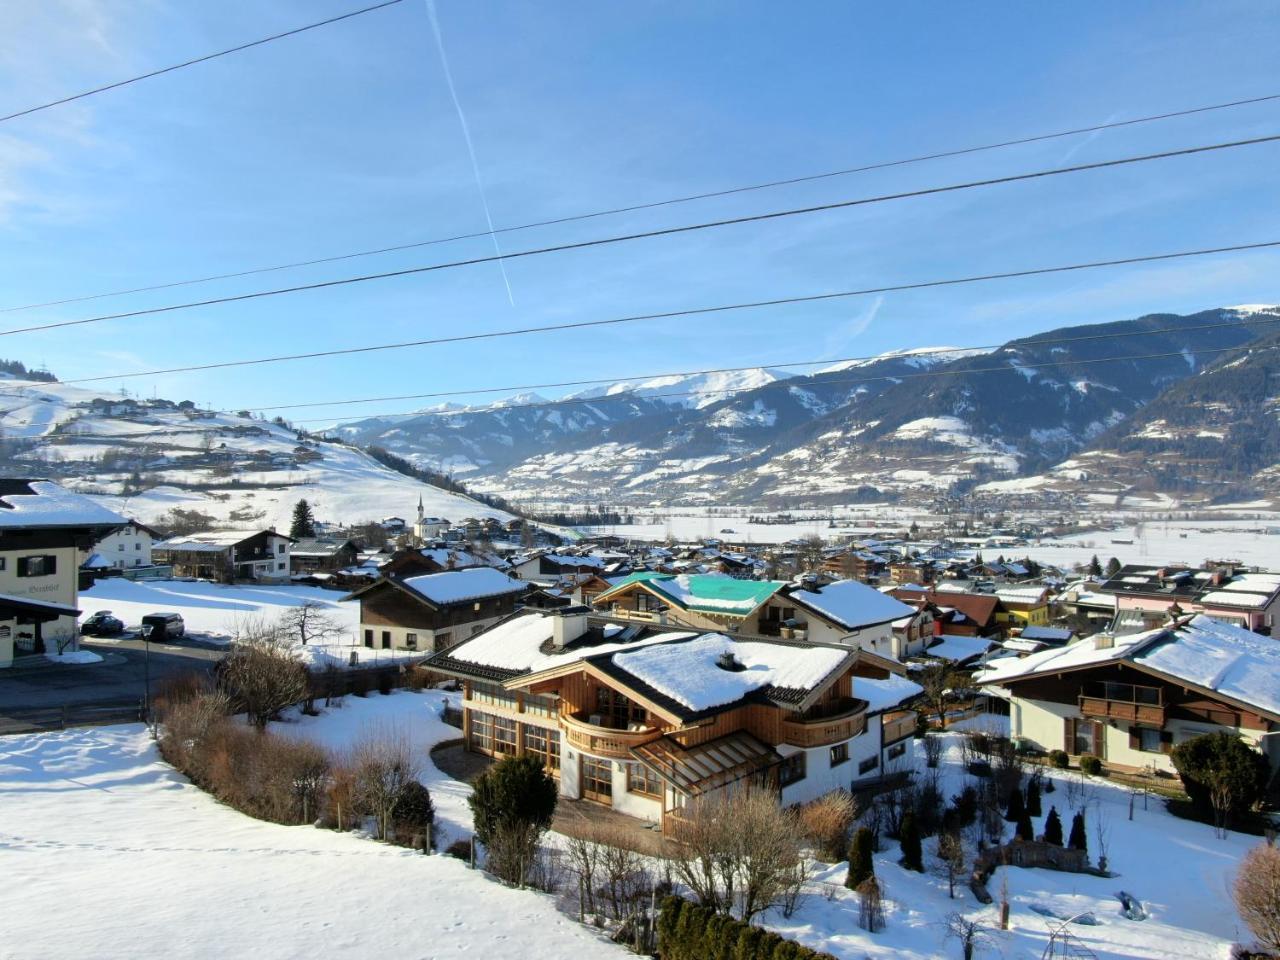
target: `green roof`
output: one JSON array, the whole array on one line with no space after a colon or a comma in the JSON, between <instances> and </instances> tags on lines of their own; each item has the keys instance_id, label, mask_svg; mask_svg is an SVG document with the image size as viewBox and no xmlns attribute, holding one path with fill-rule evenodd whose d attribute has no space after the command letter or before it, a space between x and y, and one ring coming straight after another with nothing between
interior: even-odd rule
<instances>
[{"instance_id":1,"label":"green roof","mask_svg":"<svg viewBox=\"0 0 1280 960\"><path fill-rule=\"evenodd\" d=\"M645 571L630 575L598 598L602 599L636 583L641 583L674 605L683 609L714 614L747 615L785 585L785 581L755 581L710 574L677 575Z\"/></svg>"}]
</instances>

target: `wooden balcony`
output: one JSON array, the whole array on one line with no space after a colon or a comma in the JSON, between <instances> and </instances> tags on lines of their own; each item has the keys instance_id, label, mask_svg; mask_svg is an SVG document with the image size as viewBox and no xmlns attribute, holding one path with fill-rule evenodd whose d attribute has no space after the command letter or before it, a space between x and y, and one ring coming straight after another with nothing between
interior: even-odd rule
<instances>
[{"instance_id":1,"label":"wooden balcony","mask_svg":"<svg viewBox=\"0 0 1280 960\"><path fill-rule=\"evenodd\" d=\"M653 728L637 731L617 729L590 723L586 715L561 713L559 718L564 738L568 745L593 756L621 760L631 760L630 749L661 736L661 731Z\"/></svg>"},{"instance_id":2,"label":"wooden balcony","mask_svg":"<svg viewBox=\"0 0 1280 960\"><path fill-rule=\"evenodd\" d=\"M884 714L882 718L882 745L887 746L914 735L917 724L917 715L915 711L907 710Z\"/></svg>"},{"instance_id":3,"label":"wooden balcony","mask_svg":"<svg viewBox=\"0 0 1280 960\"><path fill-rule=\"evenodd\" d=\"M1079 710L1084 717L1092 719L1113 720L1145 724L1162 727L1166 720L1166 707L1162 704L1150 704L1082 695L1078 699Z\"/></svg>"},{"instance_id":4,"label":"wooden balcony","mask_svg":"<svg viewBox=\"0 0 1280 960\"><path fill-rule=\"evenodd\" d=\"M607 612L608 616L618 619L660 624L666 624L666 616L665 611L644 611L624 608L619 606L613 606Z\"/></svg>"},{"instance_id":5,"label":"wooden balcony","mask_svg":"<svg viewBox=\"0 0 1280 960\"><path fill-rule=\"evenodd\" d=\"M780 722L782 743L804 748L827 745L847 740L864 732L866 728L866 701L852 698L842 698L804 716L790 716Z\"/></svg>"}]
</instances>

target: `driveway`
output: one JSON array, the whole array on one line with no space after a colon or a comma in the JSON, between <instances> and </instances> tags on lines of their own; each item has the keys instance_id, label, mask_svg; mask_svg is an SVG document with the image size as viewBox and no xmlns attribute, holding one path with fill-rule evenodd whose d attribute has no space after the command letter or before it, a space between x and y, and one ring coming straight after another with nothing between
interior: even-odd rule
<instances>
[{"instance_id":1,"label":"driveway","mask_svg":"<svg viewBox=\"0 0 1280 960\"><path fill-rule=\"evenodd\" d=\"M127 639L101 644L83 637L81 647L105 658L101 663L84 665L58 664L46 661L0 670L0 718L8 710L76 706L141 699L145 696L147 667L143 641L139 639ZM194 670L209 672L225 652L225 647L204 643L197 638L185 638L177 642L151 643L149 676L153 685L162 677Z\"/></svg>"}]
</instances>

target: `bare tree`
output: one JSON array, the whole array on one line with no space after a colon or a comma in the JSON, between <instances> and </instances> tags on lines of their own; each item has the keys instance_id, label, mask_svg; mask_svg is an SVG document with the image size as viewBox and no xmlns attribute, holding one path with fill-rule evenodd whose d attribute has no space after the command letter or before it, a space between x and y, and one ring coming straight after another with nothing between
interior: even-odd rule
<instances>
[{"instance_id":1,"label":"bare tree","mask_svg":"<svg viewBox=\"0 0 1280 960\"><path fill-rule=\"evenodd\" d=\"M346 634L346 628L326 609L325 605L315 601L309 601L287 610L280 617L280 627L284 633L300 642L304 646L313 641L322 642Z\"/></svg>"},{"instance_id":2,"label":"bare tree","mask_svg":"<svg viewBox=\"0 0 1280 960\"><path fill-rule=\"evenodd\" d=\"M975 920L970 920L958 912L954 912L947 917L945 939L949 940L954 939L960 943L964 960L973 960L976 950L991 946L992 942L981 923Z\"/></svg>"},{"instance_id":3,"label":"bare tree","mask_svg":"<svg viewBox=\"0 0 1280 960\"><path fill-rule=\"evenodd\" d=\"M962 876L965 868L966 858L964 846L959 833L947 832L940 833L936 841L934 853L936 870L948 880L949 897L955 899L956 880Z\"/></svg>"},{"instance_id":4,"label":"bare tree","mask_svg":"<svg viewBox=\"0 0 1280 960\"><path fill-rule=\"evenodd\" d=\"M939 662L929 665L914 674L913 678L923 689L922 696L929 709L938 713L940 729L946 730L946 708L953 698L952 690L968 685L968 676L955 670L949 663Z\"/></svg>"},{"instance_id":5,"label":"bare tree","mask_svg":"<svg viewBox=\"0 0 1280 960\"><path fill-rule=\"evenodd\" d=\"M703 799L690 807L687 826L680 832L681 847L672 860L675 874L705 906L730 914L736 906L741 919L746 921L784 899L787 890L793 885L797 864L802 858L803 834L795 811L781 809L773 792L749 786L726 796Z\"/></svg>"},{"instance_id":6,"label":"bare tree","mask_svg":"<svg viewBox=\"0 0 1280 960\"><path fill-rule=\"evenodd\" d=\"M883 929L885 925L885 918L883 904L883 888L874 876L863 881L856 890L859 900L859 912L858 925L869 932L874 933Z\"/></svg>"},{"instance_id":7,"label":"bare tree","mask_svg":"<svg viewBox=\"0 0 1280 960\"><path fill-rule=\"evenodd\" d=\"M217 666L217 678L220 688L226 692L237 709L246 713L251 724L260 731L283 709L299 702L307 695L309 680L307 669L283 638L277 626L254 621L245 625L234 639L231 652Z\"/></svg>"},{"instance_id":8,"label":"bare tree","mask_svg":"<svg viewBox=\"0 0 1280 960\"><path fill-rule=\"evenodd\" d=\"M377 818L380 838L388 839L395 807L407 783L418 779L419 766L404 730L389 726L368 726L363 731L352 752L352 764L355 776L355 792L362 807Z\"/></svg>"},{"instance_id":9,"label":"bare tree","mask_svg":"<svg viewBox=\"0 0 1280 960\"><path fill-rule=\"evenodd\" d=\"M1248 852L1243 859L1233 886L1233 895L1237 909L1252 933L1269 952L1280 952L1280 849L1266 845L1259 845Z\"/></svg>"}]
</instances>

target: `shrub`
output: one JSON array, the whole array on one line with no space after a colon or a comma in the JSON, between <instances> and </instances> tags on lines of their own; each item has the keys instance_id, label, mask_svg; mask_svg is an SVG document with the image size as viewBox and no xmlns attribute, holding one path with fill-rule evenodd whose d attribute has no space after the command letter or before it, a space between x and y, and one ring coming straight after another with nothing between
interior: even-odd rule
<instances>
[{"instance_id":1,"label":"shrub","mask_svg":"<svg viewBox=\"0 0 1280 960\"><path fill-rule=\"evenodd\" d=\"M955 812L956 824L961 827L966 827L974 823L977 817L980 799L978 792L972 785L966 785L959 794L952 797L952 808Z\"/></svg>"},{"instance_id":2,"label":"shrub","mask_svg":"<svg viewBox=\"0 0 1280 960\"><path fill-rule=\"evenodd\" d=\"M452 842L445 850L445 854L468 863L470 862L472 854L472 842L468 839L460 839Z\"/></svg>"},{"instance_id":3,"label":"shrub","mask_svg":"<svg viewBox=\"0 0 1280 960\"><path fill-rule=\"evenodd\" d=\"M1233 886L1233 895L1236 907L1249 929L1265 948L1280 953L1280 849L1260 844L1248 852L1243 859Z\"/></svg>"},{"instance_id":4,"label":"shrub","mask_svg":"<svg viewBox=\"0 0 1280 960\"><path fill-rule=\"evenodd\" d=\"M900 828L900 847L902 854L901 864L904 868L918 872L924 872L921 837L914 812L909 811L904 815Z\"/></svg>"},{"instance_id":5,"label":"shrub","mask_svg":"<svg viewBox=\"0 0 1280 960\"><path fill-rule=\"evenodd\" d=\"M927 768L937 768L943 751L943 741L939 736L925 734L923 738L923 750L926 761Z\"/></svg>"},{"instance_id":6,"label":"shrub","mask_svg":"<svg viewBox=\"0 0 1280 960\"><path fill-rule=\"evenodd\" d=\"M1061 820L1055 806L1051 808L1045 822L1043 841L1048 844L1061 847L1063 843L1063 832Z\"/></svg>"},{"instance_id":7,"label":"shrub","mask_svg":"<svg viewBox=\"0 0 1280 960\"><path fill-rule=\"evenodd\" d=\"M1021 789L1015 787L1009 794L1006 806L1005 817L1007 821L1016 823L1027 812L1023 796Z\"/></svg>"},{"instance_id":8,"label":"shrub","mask_svg":"<svg viewBox=\"0 0 1280 960\"><path fill-rule=\"evenodd\" d=\"M232 700L237 710L246 713L251 724L259 730L264 730L268 722L282 710L303 700L309 690L309 680L306 668L274 627L251 623L236 639L229 654L219 662L216 671L218 685Z\"/></svg>"},{"instance_id":9,"label":"shrub","mask_svg":"<svg viewBox=\"0 0 1280 960\"><path fill-rule=\"evenodd\" d=\"M367 696L369 691L369 677L366 670L362 669L356 669L351 671L349 688L351 693L356 696L362 698Z\"/></svg>"},{"instance_id":10,"label":"shrub","mask_svg":"<svg viewBox=\"0 0 1280 960\"><path fill-rule=\"evenodd\" d=\"M1024 812L1018 821L1015 827L1014 839L1022 841L1030 841L1034 840L1034 829L1029 815Z\"/></svg>"},{"instance_id":11,"label":"shrub","mask_svg":"<svg viewBox=\"0 0 1280 960\"><path fill-rule=\"evenodd\" d=\"M487 869L508 883L521 884L525 881L526 871L533 862L539 839L550 826L558 798L558 787L536 756L505 757L486 771L476 781L468 801L474 818L477 838L485 845Z\"/></svg>"},{"instance_id":12,"label":"shrub","mask_svg":"<svg viewBox=\"0 0 1280 960\"><path fill-rule=\"evenodd\" d=\"M1065 750L1056 749L1050 751L1048 755L1048 759L1051 766L1058 769L1067 769L1069 766L1069 757Z\"/></svg>"},{"instance_id":13,"label":"shrub","mask_svg":"<svg viewBox=\"0 0 1280 960\"><path fill-rule=\"evenodd\" d=\"M1034 817L1039 817L1042 813L1041 796L1041 790L1038 777L1034 776L1029 780L1025 793L1025 806L1028 813Z\"/></svg>"},{"instance_id":14,"label":"shrub","mask_svg":"<svg viewBox=\"0 0 1280 960\"><path fill-rule=\"evenodd\" d=\"M1171 759L1191 801L1195 816L1213 822L1220 830L1226 828L1238 814L1248 810L1261 799L1265 791L1268 769L1266 759L1233 734L1222 732L1194 737L1172 748Z\"/></svg>"},{"instance_id":15,"label":"shrub","mask_svg":"<svg viewBox=\"0 0 1280 960\"><path fill-rule=\"evenodd\" d=\"M855 833L850 845L848 869L845 886L851 889L857 890L864 881L874 877L874 863L873 859L874 833L868 827L860 827Z\"/></svg>"},{"instance_id":16,"label":"shrub","mask_svg":"<svg viewBox=\"0 0 1280 960\"><path fill-rule=\"evenodd\" d=\"M379 693L384 696L389 695L393 692L395 685L395 676L389 671L384 670L378 673L377 678L377 688Z\"/></svg>"},{"instance_id":17,"label":"shrub","mask_svg":"<svg viewBox=\"0 0 1280 960\"><path fill-rule=\"evenodd\" d=\"M398 836L406 838L425 853L431 848L435 812L428 788L416 780L410 780L403 785L393 807L392 814Z\"/></svg>"},{"instance_id":18,"label":"shrub","mask_svg":"<svg viewBox=\"0 0 1280 960\"><path fill-rule=\"evenodd\" d=\"M850 794L842 789L830 792L798 808L799 824L806 841L827 862L837 862L844 857L848 842L849 830L856 816L857 808Z\"/></svg>"},{"instance_id":19,"label":"shrub","mask_svg":"<svg viewBox=\"0 0 1280 960\"><path fill-rule=\"evenodd\" d=\"M379 838L386 840L391 838L394 811L405 791L417 780L418 764L406 735L399 729L370 727L363 731L352 752L351 764L354 775L355 800L358 807L377 818Z\"/></svg>"},{"instance_id":20,"label":"shrub","mask_svg":"<svg viewBox=\"0 0 1280 960\"><path fill-rule=\"evenodd\" d=\"M1079 764L1081 771L1086 774L1092 776L1098 776L1102 774L1103 767L1102 762L1098 757L1090 754L1085 754L1080 757Z\"/></svg>"},{"instance_id":21,"label":"shrub","mask_svg":"<svg viewBox=\"0 0 1280 960\"><path fill-rule=\"evenodd\" d=\"M1076 812L1073 817L1068 843L1068 848L1081 850L1087 853L1087 835L1084 814L1080 812Z\"/></svg>"},{"instance_id":22,"label":"shrub","mask_svg":"<svg viewBox=\"0 0 1280 960\"><path fill-rule=\"evenodd\" d=\"M657 921L657 953L665 960L815 960L835 960L829 954L816 951L710 909L674 896L663 899Z\"/></svg>"}]
</instances>

